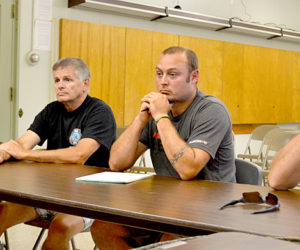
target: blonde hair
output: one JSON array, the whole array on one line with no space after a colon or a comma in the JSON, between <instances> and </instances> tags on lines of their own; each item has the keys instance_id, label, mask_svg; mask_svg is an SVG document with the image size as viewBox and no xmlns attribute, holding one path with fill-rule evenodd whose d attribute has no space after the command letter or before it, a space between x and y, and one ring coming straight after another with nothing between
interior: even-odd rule
<instances>
[{"instance_id":1,"label":"blonde hair","mask_svg":"<svg viewBox=\"0 0 300 250\"><path fill-rule=\"evenodd\" d=\"M198 69L198 60L197 56L193 50L183 47L179 46L173 46L164 50L162 53L164 55L168 54L183 53L185 54L187 59L189 71L190 75L194 70Z\"/></svg>"}]
</instances>

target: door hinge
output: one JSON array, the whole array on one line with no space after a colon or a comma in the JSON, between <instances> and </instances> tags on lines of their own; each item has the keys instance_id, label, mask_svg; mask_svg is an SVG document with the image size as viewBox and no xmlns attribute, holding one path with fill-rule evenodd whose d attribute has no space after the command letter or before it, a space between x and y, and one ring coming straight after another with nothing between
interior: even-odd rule
<instances>
[{"instance_id":1,"label":"door hinge","mask_svg":"<svg viewBox=\"0 0 300 250\"><path fill-rule=\"evenodd\" d=\"M14 99L14 91L13 87L10 87L10 101L12 102Z\"/></svg>"},{"instance_id":2,"label":"door hinge","mask_svg":"<svg viewBox=\"0 0 300 250\"><path fill-rule=\"evenodd\" d=\"M11 7L11 18L14 19L15 17L15 4L12 4Z\"/></svg>"},{"instance_id":3,"label":"door hinge","mask_svg":"<svg viewBox=\"0 0 300 250\"><path fill-rule=\"evenodd\" d=\"M22 108L20 108L18 112L19 117L20 119L23 115L24 114Z\"/></svg>"}]
</instances>

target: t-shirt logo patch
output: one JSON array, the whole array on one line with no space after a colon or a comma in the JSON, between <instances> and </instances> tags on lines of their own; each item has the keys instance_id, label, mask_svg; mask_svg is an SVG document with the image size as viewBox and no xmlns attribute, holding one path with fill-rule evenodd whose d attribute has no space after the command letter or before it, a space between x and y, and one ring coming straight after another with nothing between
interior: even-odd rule
<instances>
[{"instance_id":1,"label":"t-shirt logo patch","mask_svg":"<svg viewBox=\"0 0 300 250\"><path fill-rule=\"evenodd\" d=\"M69 138L69 140L70 144L74 146L77 145L77 144L81 138L82 134L81 133L81 129L77 128L73 129L73 130Z\"/></svg>"},{"instance_id":2,"label":"t-shirt logo patch","mask_svg":"<svg viewBox=\"0 0 300 250\"><path fill-rule=\"evenodd\" d=\"M204 145L208 144L208 142L204 140L194 140L190 142L189 143L189 144L198 143L204 144Z\"/></svg>"},{"instance_id":3,"label":"t-shirt logo patch","mask_svg":"<svg viewBox=\"0 0 300 250\"><path fill-rule=\"evenodd\" d=\"M154 132L153 134L153 138L161 139L160 138L160 136L158 132Z\"/></svg>"}]
</instances>

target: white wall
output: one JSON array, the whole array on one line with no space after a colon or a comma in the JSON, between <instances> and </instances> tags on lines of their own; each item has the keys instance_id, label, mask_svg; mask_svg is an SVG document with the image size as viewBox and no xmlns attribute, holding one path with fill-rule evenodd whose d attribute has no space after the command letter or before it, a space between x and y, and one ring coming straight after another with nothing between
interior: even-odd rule
<instances>
[{"instance_id":1,"label":"white wall","mask_svg":"<svg viewBox=\"0 0 300 250\"><path fill-rule=\"evenodd\" d=\"M200 0L164 0L166 1L158 0L126 0L129 2L141 3L150 5L165 6L172 8L179 3L183 10L215 16L227 18L238 17L246 21L253 22L257 22L261 24L271 23L288 27L296 30L300 30L300 18L298 14L299 12L300 2L297 0L284 0L286 1L278 0Z\"/></svg>"},{"instance_id":2,"label":"white wall","mask_svg":"<svg viewBox=\"0 0 300 250\"><path fill-rule=\"evenodd\" d=\"M21 107L24 112L24 116L17 121L16 132L17 136L22 135L26 130L32 121L35 115L53 98L52 86L51 66L57 58L58 52L58 36L59 32L58 21L61 18L65 18L121 26L171 33L235 42L289 50L300 51L300 42L297 43L278 40L267 40L262 38L224 32L216 32L212 30L208 30L193 26L173 24L158 21L154 22L116 14L85 10L78 8L67 8L67 0L53 0L53 47L51 51L37 51L40 55L40 61L37 65L33 66L26 63L26 55L32 48L32 44L33 20L32 11L34 7L34 0L19 0L19 14L18 18L19 24L18 37L17 87L18 85L17 98L17 110ZM140 0L138 1L127 1L155 5L174 7L178 2L184 10L210 15L229 18L232 17L238 17L244 20L262 23L260 24L272 23L282 27L300 30L300 15L298 15L300 7L300 1L296 0L227 0L204 0L200 1L192 0ZM239 135L235 137L238 151L244 149L248 136L246 135Z\"/></svg>"},{"instance_id":3,"label":"white wall","mask_svg":"<svg viewBox=\"0 0 300 250\"><path fill-rule=\"evenodd\" d=\"M32 34L33 36L33 18L32 14L33 6L33 1L23 0L19 0L18 27L18 55L16 69L17 67L17 91L16 110L22 108L24 115L16 121L16 133L17 137L23 134L27 129L33 120L34 116L49 102L49 81L50 77L49 73L51 52L39 51L40 57L40 62L34 66L28 64L26 60L27 53L33 49Z\"/></svg>"}]
</instances>

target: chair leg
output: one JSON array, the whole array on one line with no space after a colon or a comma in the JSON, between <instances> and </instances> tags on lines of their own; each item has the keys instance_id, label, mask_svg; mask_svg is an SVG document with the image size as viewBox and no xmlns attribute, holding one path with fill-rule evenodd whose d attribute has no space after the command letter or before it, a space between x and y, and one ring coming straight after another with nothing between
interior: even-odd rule
<instances>
[{"instance_id":1,"label":"chair leg","mask_svg":"<svg viewBox=\"0 0 300 250\"><path fill-rule=\"evenodd\" d=\"M33 250L36 250L46 230L47 229L42 229L34 245ZM72 238L71 241L72 249L75 250L76 250L76 247L74 238ZM9 250L8 247L7 250Z\"/></svg>"},{"instance_id":2,"label":"chair leg","mask_svg":"<svg viewBox=\"0 0 300 250\"><path fill-rule=\"evenodd\" d=\"M41 229L41 230L35 243L33 247L33 250L36 250L44 234L46 229ZM6 250L10 250L9 246L8 237L7 231L4 231L4 236L5 242L4 247ZM72 238L71 241L72 249L75 250L76 250L76 247L74 238ZM94 250L99 250L95 245Z\"/></svg>"},{"instance_id":3,"label":"chair leg","mask_svg":"<svg viewBox=\"0 0 300 250\"><path fill-rule=\"evenodd\" d=\"M75 250L76 250L76 247L74 238L72 238L71 241L72 249Z\"/></svg>"},{"instance_id":4,"label":"chair leg","mask_svg":"<svg viewBox=\"0 0 300 250\"><path fill-rule=\"evenodd\" d=\"M43 234L44 234L46 229L42 229L34 245L33 250L36 250L42 238Z\"/></svg>"},{"instance_id":5,"label":"chair leg","mask_svg":"<svg viewBox=\"0 0 300 250\"><path fill-rule=\"evenodd\" d=\"M77 250L75 243L75 241L73 237L71 240L72 249L75 250ZM95 245L93 249L94 250L99 250L99 248Z\"/></svg>"},{"instance_id":6,"label":"chair leg","mask_svg":"<svg viewBox=\"0 0 300 250\"><path fill-rule=\"evenodd\" d=\"M6 229L4 232L5 245L4 246L6 250L7 250L11 249L9 247L8 235Z\"/></svg>"},{"instance_id":7,"label":"chair leg","mask_svg":"<svg viewBox=\"0 0 300 250\"><path fill-rule=\"evenodd\" d=\"M76 247L74 238L72 238L71 241L72 248L73 250L77 250ZM99 250L99 248L95 245L93 249L94 250Z\"/></svg>"}]
</instances>

